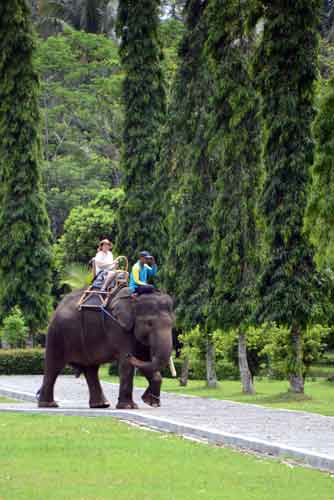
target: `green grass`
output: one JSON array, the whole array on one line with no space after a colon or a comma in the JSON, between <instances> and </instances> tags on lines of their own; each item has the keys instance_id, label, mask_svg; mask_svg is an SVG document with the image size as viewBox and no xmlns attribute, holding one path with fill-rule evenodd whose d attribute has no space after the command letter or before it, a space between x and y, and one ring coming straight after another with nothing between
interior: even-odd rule
<instances>
[{"instance_id":1,"label":"green grass","mask_svg":"<svg viewBox=\"0 0 334 500\"><path fill-rule=\"evenodd\" d=\"M334 375L334 366L332 365L325 365L327 364L320 365L320 364L314 366L310 368L309 376L312 377L326 377L324 378L333 377Z\"/></svg>"},{"instance_id":2,"label":"green grass","mask_svg":"<svg viewBox=\"0 0 334 500\"><path fill-rule=\"evenodd\" d=\"M188 386L183 388L179 386L178 380L164 378L162 390L179 394L184 394L228 400L246 403L250 403L277 408L281 408L318 413L323 415L334 416L334 384L321 379L314 382L310 381L306 381L305 391L305 395L294 395L288 392L288 384L286 381L262 380L256 380L255 385L257 394L253 396L245 395L241 393L240 381L221 381L218 388L214 389L208 389L203 381L189 381ZM102 379L114 382L118 382L118 377L109 377L107 367L102 367L100 374ZM147 383L145 379L141 377L136 377L135 384L139 387L146 387Z\"/></svg>"},{"instance_id":3,"label":"green grass","mask_svg":"<svg viewBox=\"0 0 334 500\"><path fill-rule=\"evenodd\" d=\"M10 414L1 416L0 465L0 500L57 500L68 499L103 500L107 499L128 500L217 500L288 500L293 496L293 500L333 500L334 480L330 475L312 470L280 463L274 460L260 458L226 449L186 441L170 435L155 433L131 427L109 418L90 418Z\"/></svg>"},{"instance_id":4,"label":"green grass","mask_svg":"<svg viewBox=\"0 0 334 500\"><path fill-rule=\"evenodd\" d=\"M18 403L19 401L12 400L7 398L3 397L0 396L0 403ZM2 500L1 498L0 500Z\"/></svg>"}]
</instances>

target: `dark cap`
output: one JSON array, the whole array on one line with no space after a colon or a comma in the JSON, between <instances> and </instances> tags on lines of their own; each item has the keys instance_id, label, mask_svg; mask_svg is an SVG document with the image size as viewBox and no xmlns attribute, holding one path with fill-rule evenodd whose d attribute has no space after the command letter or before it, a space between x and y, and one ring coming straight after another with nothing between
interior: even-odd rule
<instances>
[{"instance_id":1,"label":"dark cap","mask_svg":"<svg viewBox=\"0 0 334 500\"><path fill-rule=\"evenodd\" d=\"M147 251L141 251L139 254L140 257L144 257L149 259L152 258L151 254Z\"/></svg>"}]
</instances>

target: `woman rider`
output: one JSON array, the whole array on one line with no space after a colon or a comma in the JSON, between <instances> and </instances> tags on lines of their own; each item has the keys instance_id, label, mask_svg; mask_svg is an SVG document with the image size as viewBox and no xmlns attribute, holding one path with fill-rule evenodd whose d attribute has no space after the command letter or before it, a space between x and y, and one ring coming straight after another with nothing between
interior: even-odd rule
<instances>
[{"instance_id":1,"label":"woman rider","mask_svg":"<svg viewBox=\"0 0 334 500\"><path fill-rule=\"evenodd\" d=\"M97 253L94 260L96 269L96 276L102 272L107 273L106 275L104 284L101 290L103 291L107 290L109 286L117 274L118 258L114 260L112 252L112 242L107 239L100 241Z\"/></svg>"}]
</instances>

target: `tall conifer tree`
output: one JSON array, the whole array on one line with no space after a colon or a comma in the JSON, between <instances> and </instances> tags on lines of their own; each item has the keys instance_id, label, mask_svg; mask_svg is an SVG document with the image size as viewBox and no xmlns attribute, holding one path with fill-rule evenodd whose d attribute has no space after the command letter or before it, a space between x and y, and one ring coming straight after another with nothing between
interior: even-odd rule
<instances>
[{"instance_id":1,"label":"tall conifer tree","mask_svg":"<svg viewBox=\"0 0 334 500\"><path fill-rule=\"evenodd\" d=\"M158 34L160 0L145 0L139 1L121 0L119 4L118 21L118 33L121 38L120 54L125 74L123 94L125 113L123 141L124 145L123 158L123 184L126 196L119 213L119 231L117 242L119 250L130 257L135 258L138 250L147 248L154 254L160 247L160 234L161 216L158 197L155 187L156 166L159 158L159 138L165 115L165 93L162 69L162 51Z\"/></svg>"},{"instance_id":2,"label":"tall conifer tree","mask_svg":"<svg viewBox=\"0 0 334 500\"><path fill-rule=\"evenodd\" d=\"M255 280L258 257L256 257L256 220L255 212L261 170L259 126L257 122L258 102L255 90L248 74L248 65L250 41L245 38L244 30L245 4L241 4L239 0L225 0L222 8L222 0L212 0L207 11L208 16L209 34L207 45L212 70L217 82L217 90L213 100L215 111L212 115L210 141L219 156L216 186L216 194L211 221L213 238L211 247L212 251L212 265L215 285L212 317L217 327L226 330L236 328L239 333L239 363L244 392L253 392L252 378L248 366L246 353L245 330L253 313L255 302Z\"/></svg>"},{"instance_id":3,"label":"tall conifer tree","mask_svg":"<svg viewBox=\"0 0 334 500\"><path fill-rule=\"evenodd\" d=\"M0 236L0 309L2 319L16 304L20 307L32 332L47 323L50 283L50 266L51 258L49 225L41 186L38 93L39 88L37 75L33 67L34 36L32 30L30 15L26 0L2 0L0 7L0 167L1 183Z\"/></svg>"},{"instance_id":4,"label":"tall conifer tree","mask_svg":"<svg viewBox=\"0 0 334 500\"><path fill-rule=\"evenodd\" d=\"M169 113L172 138L169 142L171 150L164 153L168 159L170 172L168 213L168 233L169 253L166 261L167 287L174 295L176 303L177 327L186 332L199 325L202 333L210 334L207 328L212 282L209 265L211 230L209 226L209 218L214 195L213 188L213 179L215 168L215 163L208 150L208 128L213 90L213 84L207 64L207 58L203 48L207 37L207 26L204 13L208 3L197 0L190 0L187 4L185 12L186 22L186 30L179 50L180 66L177 74ZM209 335L204 335L203 342L207 342L208 382L211 386L216 384L213 368L213 351Z\"/></svg>"},{"instance_id":5,"label":"tall conifer tree","mask_svg":"<svg viewBox=\"0 0 334 500\"><path fill-rule=\"evenodd\" d=\"M314 164L312 170L312 186L310 192L306 222L306 226L311 236L311 240L314 244L316 249L316 258L317 262L322 269L329 267L334 268L334 226L333 222L334 206L334 78L332 78L326 83L322 82L323 90L320 100L318 114L313 127L314 136L316 141L316 151Z\"/></svg>"},{"instance_id":6,"label":"tall conifer tree","mask_svg":"<svg viewBox=\"0 0 334 500\"><path fill-rule=\"evenodd\" d=\"M266 220L270 257L261 281L261 301L260 318L272 320L291 327L291 357L289 365L291 390L295 392L304 392L302 372L302 333L311 316L314 297L314 287L315 275L312 250L302 230L306 204L306 195L310 168L313 158L313 145L311 133L311 124L314 116L313 103L313 89L317 71L317 37L319 0L296 0L292 2L283 2L279 0L259 0L257 5L264 10L264 29L255 60L255 72L258 85L262 95L262 109L264 136L264 147L263 154L266 171L266 179L263 194L263 207Z\"/></svg>"}]
</instances>

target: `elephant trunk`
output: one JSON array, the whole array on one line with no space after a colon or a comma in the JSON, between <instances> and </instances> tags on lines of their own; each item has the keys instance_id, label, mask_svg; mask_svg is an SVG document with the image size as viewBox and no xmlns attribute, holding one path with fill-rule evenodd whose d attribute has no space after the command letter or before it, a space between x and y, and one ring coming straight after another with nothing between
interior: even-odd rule
<instances>
[{"instance_id":1,"label":"elephant trunk","mask_svg":"<svg viewBox=\"0 0 334 500\"><path fill-rule=\"evenodd\" d=\"M146 362L139 359L134 356L130 355L129 356L129 361L133 366L146 371L148 372L152 372L159 371L168 363L168 359L166 362L161 362L161 360L155 356L153 356L151 361Z\"/></svg>"},{"instance_id":2,"label":"elephant trunk","mask_svg":"<svg viewBox=\"0 0 334 500\"><path fill-rule=\"evenodd\" d=\"M128 356L129 361L133 366L150 373L157 371L160 371L168 365L170 358L172 350L172 339L170 334L170 339L161 346L157 347L153 350L152 357L151 361L143 361L139 359L132 355Z\"/></svg>"}]
</instances>

